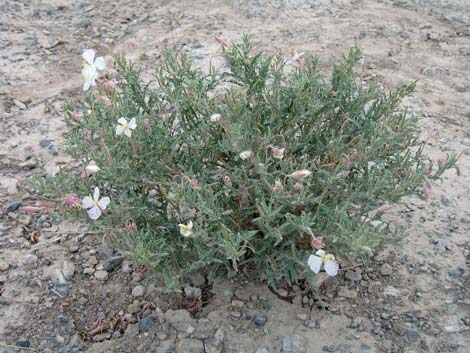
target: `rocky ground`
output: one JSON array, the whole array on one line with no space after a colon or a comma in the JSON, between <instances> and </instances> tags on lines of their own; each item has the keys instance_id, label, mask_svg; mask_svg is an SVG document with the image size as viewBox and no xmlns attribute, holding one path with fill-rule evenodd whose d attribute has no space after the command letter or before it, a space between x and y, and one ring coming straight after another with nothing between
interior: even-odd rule
<instances>
[{"instance_id":1,"label":"rocky ground","mask_svg":"<svg viewBox=\"0 0 470 353\"><path fill-rule=\"evenodd\" d=\"M4 206L0 226L0 352L175 352L179 353L356 352L470 352L470 200L468 194L470 178L470 4L465 0L348 0L154 1L115 1L49 0L45 1L3 0L0 4L0 139L2 146L0 154L0 203ZM204 278L196 278L194 286L179 294L168 294L145 279L145 269L134 266L117 254L110 258L103 253L98 236L89 232L85 225L58 222L46 214L34 216L20 212L19 205L28 205L28 195L21 191L21 179L70 167L72 162L61 154L64 125L60 111L64 100L82 96L80 70L82 49L92 47L105 54L103 47L126 48L128 55L149 66L165 46L187 51L198 66L205 67L211 59L217 60L219 46L214 36L236 41L244 33L252 33L266 49L297 50L320 54L325 69L355 42L365 50L368 78L377 79L388 87L418 79L417 93L402 104L420 116L426 151L436 159L450 152L462 153L457 170L449 171L441 184L434 184L429 201L409 197L390 214L404 239L377 252L369 265L353 264L337 278L326 281L321 290L322 306L297 288L274 293L247 273L220 279L208 288ZM134 37L140 46L131 49L126 43Z\"/></svg>"}]
</instances>

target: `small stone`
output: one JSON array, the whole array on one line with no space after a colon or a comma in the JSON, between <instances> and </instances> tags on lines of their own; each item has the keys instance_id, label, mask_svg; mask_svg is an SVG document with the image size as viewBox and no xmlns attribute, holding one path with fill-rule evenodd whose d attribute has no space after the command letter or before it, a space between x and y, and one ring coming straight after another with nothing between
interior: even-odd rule
<instances>
[{"instance_id":1,"label":"small stone","mask_svg":"<svg viewBox=\"0 0 470 353\"><path fill-rule=\"evenodd\" d=\"M393 268L389 264L385 263L380 267L380 272L383 276L387 276L393 273Z\"/></svg>"},{"instance_id":2,"label":"small stone","mask_svg":"<svg viewBox=\"0 0 470 353\"><path fill-rule=\"evenodd\" d=\"M288 295L288 291L282 288L280 289L278 289L277 294L282 297L287 297Z\"/></svg>"},{"instance_id":3,"label":"small stone","mask_svg":"<svg viewBox=\"0 0 470 353\"><path fill-rule=\"evenodd\" d=\"M36 255L32 254L26 254L23 261L24 265L31 266L33 266L37 264L38 262L38 257Z\"/></svg>"},{"instance_id":4,"label":"small stone","mask_svg":"<svg viewBox=\"0 0 470 353\"><path fill-rule=\"evenodd\" d=\"M230 303L234 295L234 292L230 289L225 289L224 292L224 299L226 303Z\"/></svg>"},{"instance_id":5,"label":"small stone","mask_svg":"<svg viewBox=\"0 0 470 353\"><path fill-rule=\"evenodd\" d=\"M452 282L453 282L457 281L460 277L460 273L459 273L455 271L447 271L445 275L447 281Z\"/></svg>"},{"instance_id":6,"label":"small stone","mask_svg":"<svg viewBox=\"0 0 470 353\"><path fill-rule=\"evenodd\" d=\"M0 262L0 272L3 271L5 271L9 269L9 264L5 262L1 261Z\"/></svg>"},{"instance_id":7,"label":"small stone","mask_svg":"<svg viewBox=\"0 0 470 353\"><path fill-rule=\"evenodd\" d=\"M69 250L70 253L77 253L79 249L79 246L77 245L70 245Z\"/></svg>"},{"instance_id":8,"label":"small stone","mask_svg":"<svg viewBox=\"0 0 470 353\"><path fill-rule=\"evenodd\" d=\"M106 332L94 336L93 339L94 342L102 342L111 338L112 334L111 332Z\"/></svg>"},{"instance_id":9,"label":"small stone","mask_svg":"<svg viewBox=\"0 0 470 353\"><path fill-rule=\"evenodd\" d=\"M267 317L264 315L260 314L256 314L253 319L253 321L255 324L255 325L259 327L264 325L267 321Z\"/></svg>"},{"instance_id":10,"label":"small stone","mask_svg":"<svg viewBox=\"0 0 470 353\"><path fill-rule=\"evenodd\" d=\"M232 317L237 318L239 318L243 315L238 311L233 311L230 313Z\"/></svg>"},{"instance_id":11,"label":"small stone","mask_svg":"<svg viewBox=\"0 0 470 353\"><path fill-rule=\"evenodd\" d=\"M120 255L118 256L114 256L106 259L104 265L103 264L103 269L108 272L112 272L113 271L121 265L125 258L125 257Z\"/></svg>"},{"instance_id":12,"label":"small stone","mask_svg":"<svg viewBox=\"0 0 470 353\"><path fill-rule=\"evenodd\" d=\"M298 313L297 318L302 321L306 321L308 316L307 315L306 313L302 313L300 314L299 315Z\"/></svg>"},{"instance_id":13,"label":"small stone","mask_svg":"<svg viewBox=\"0 0 470 353\"><path fill-rule=\"evenodd\" d=\"M156 334L157 339L160 339L158 340L163 341L167 339L168 337L168 333L164 331L158 331Z\"/></svg>"},{"instance_id":14,"label":"small stone","mask_svg":"<svg viewBox=\"0 0 470 353\"><path fill-rule=\"evenodd\" d=\"M97 280L102 281L106 281L109 275L107 271L101 270L94 272L94 276Z\"/></svg>"},{"instance_id":15,"label":"small stone","mask_svg":"<svg viewBox=\"0 0 470 353\"><path fill-rule=\"evenodd\" d=\"M454 303L449 303L451 304L447 304L447 310L449 314L453 314L456 313L457 309L458 309L458 305Z\"/></svg>"},{"instance_id":16,"label":"small stone","mask_svg":"<svg viewBox=\"0 0 470 353\"><path fill-rule=\"evenodd\" d=\"M20 202L14 202L10 204L5 208L5 209L4 213L7 214L13 212L14 212L23 204Z\"/></svg>"},{"instance_id":17,"label":"small stone","mask_svg":"<svg viewBox=\"0 0 470 353\"><path fill-rule=\"evenodd\" d=\"M40 141L39 145L44 148L50 145L51 143L52 142L46 139L44 139Z\"/></svg>"},{"instance_id":18,"label":"small stone","mask_svg":"<svg viewBox=\"0 0 470 353\"><path fill-rule=\"evenodd\" d=\"M141 285L137 286L132 289L132 296L136 298L141 297L144 295L145 291L145 287Z\"/></svg>"},{"instance_id":19,"label":"small stone","mask_svg":"<svg viewBox=\"0 0 470 353\"><path fill-rule=\"evenodd\" d=\"M236 308L240 308L244 307L244 302L243 302L239 300L232 300L231 305Z\"/></svg>"},{"instance_id":20,"label":"small stone","mask_svg":"<svg viewBox=\"0 0 470 353\"><path fill-rule=\"evenodd\" d=\"M84 28L88 28L88 27L92 26L92 20L88 18L87 18L83 20L82 24Z\"/></svg>"},{"instance_id":21,"label":"small stone","mask_svg":"<svg viewBox=\"0 0 470 353\"><path fill-rule=\"evenodd\" d=\"M355 271L347 271L345 275L345 278L354 283L358 283L361 281L362 277L363 276L359 273Z\"/></svg>"},{"instance_id":22,"label":"small stone","mask_svg":"<svg viewBox=\"0 0 470 353\"><path fill-rule=\"evenodd\" d=\"M142 334L150 331L152 328L154 324L154 320L149 316L148 316L140 320L139 321L139 333Z\"/></svg>"},{"instance_id":23,"label":"small stone","mask_svg":"<svg viewBox=\"0 0 470 353\"><path fill-rule=\"evenodd\" d=\"M140 311L141 309L140 304L138 303L133 303L129 305L128 304L127 310L130 314L134 314Z\"/></svg>"},{"instance_id":24,"label":"small stone","mask_svg":"<svg viewBox=\"0 0 470 353\"><path fill-rule=\"evenodd\" d=\"M342 286L344 287L340 287L338 293L338 297L353 299L357 298L357 294L358 295L356 291L348 289L349 288Z\"/></svg>"},{"instance_id":25,"label":"small stone","mask_svg":"<svg viewBox=\"0 0 470 353\"><path fill-rule=\"evenodd\" d=\"M283 346L282 351L285 352L300 353L304 353L305 351L305 346L306 342L305 338L299 335L294 335L292 336L285 336L283 339Z\"/></svg>"},{"instance_id":26,"label":"small stone","mask_svg":"<svg viewBox=\"0 0 470 353\"><path fill-rule=\"evenodd\" d=\"M26 340L19 340L21 341L17 341L16 344L19 347L26 348L30 348L31 344L30 341Z\"/></svg>"},{"instance_id":27,"label":"small stone","mask_svg":"<svg viewBox=\"0 0 470 353\"><path fill-rule=\"evenodd\" d=\"M59 315L58 316L58 320L63 323L67 323L69 322L69 318L66 316L61 314Z\"/></svg>"},{"instance_id":28,"label":"small stone","mask_svg":"<svg viewBox=\"0 0 470 353\"><path fill-rule=\"evenodd\" d=\"M293 298L292 303L292 304L297 305L301 305L302 303L302 297L301 295L297 295Z\"/></svg>"},{"instance_id":29,"label":"small stone","mask_svg":"<svg viewBox=\"0 0 470 353\"><path fill-rule=\"evenodd\" d=\"M192 338L184 338L177 342L176 347L176 353L204 353L204 345L202 341Z\"/></svg>"},{"instance_id":30,"label":"small stone","mask_svg":"<svg viewBox=\"0 0 470 353\"><path fill-rule=\"evenodd\" d=\"M204 343L205 353L220 353L224 351L223 348L223 344L220 342L214 339L209 339L211 338L204 340Z\"/></svg>"},{"instance_id":31,"label":"small stone","mask_svg":"<svg viewBox=\"0 0 470 353\"><path fill-rule=\"evenodd\" d=\"M92 275L95 271L95 269L90 267L88 267L83 270L83 274L90 275Z\"/></svg>"},{"instance_id":32,"label":"small stone","mask_svg":"<svg viewBox=\"0 0 470 353\"><path fill-rule=\"evenodd\" d=\"M75 272L76 268L74 264L72 262L64 261L62 272L66 280L71 280Z\"/></svg>"},{"instance_id":33,"label":"small stone","mask_svg":"<svg viewBox=\"0 0 470 353\"><path fill-rule=\"evenodd\" d=\"M392 286L387 286L384 290L384 292L383 292L385 296L399 297L400 295L400 290Z\"/></svg>"},{"instance_id":34,"label":"small stone","mask_svg":"<svg viewBox=\"0 0 470 353\"><path fill-rule=\"evenodd\" d=\"M197 299L201 297L202 296L202 292L200 288L190 287L185 287L184 289L184 293L187 298L192 299Z\"/></svg>"},{"instance_id":35,"label":"small stone","mask_svg":"<svg viewBox=\"0 0 470 353\"><path fill-rule=\"evenodd\" d=\"M441 199L441 203L445 206L449 206L450 202L449 198L446 196L442 196Z\"/></svg>"},{"instance_id":36,"label":"small stone","mask_svg":"<svg viewBox=\"0 0 470 353\"><path fill-rule=\"evenodd\" d=\"M49 289L50 294L53 296L57 296L63 299L67 297L69 293L70 290L68 284L58 283Z\"/></svg>"},{"instance_id":37,"label":"small stone","mask_svg":"<svg viewBox=\"0 0 470 353\"><path fill-rule=\"evenodd\" d=\"M215 339L222 343L224 342L225 338L225 332L223 328L218 328L215 333Z\"/></svg>"}]
</instances>

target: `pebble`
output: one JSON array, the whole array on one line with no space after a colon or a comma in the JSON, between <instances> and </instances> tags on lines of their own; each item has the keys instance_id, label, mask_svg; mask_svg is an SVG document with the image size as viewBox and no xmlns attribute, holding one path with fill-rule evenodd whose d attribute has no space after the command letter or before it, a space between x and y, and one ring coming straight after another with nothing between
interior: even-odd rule
<instances>
[{"instance_id":1,"label":"pebble","mask_svg":"<svg viewBox=\"0 0 470 353\"><path fill-rule=\"evenodd\" d=\"M5 208L5 209L4 213L7 214L13 212L14 212L23 204L20 202L14 202L10 204Z\"/></svg>"},{"instance_id":2,"label":"pebble","mask_svg":"<svg viewBox=\"0 0 470 353\"><path fill-rule=\"evenodd\" d=\"M141 285L137 286L132 289L132 296L136 298L141 297L144 295L145 291L145 287ZM96 274L95 275L96 277Z\"/></svg>"},{"instance_id":3,"label":"pebble","mask_svg":"<svg viewBox=\"0 0 470 353\"><path fill-rule=\"evenodd\" d=\"M154 320L149 316L148 316L140 320L139 321L139 333L142 334L150 331L152 328L154 324Z\"/></svg>"},{"instance_id":4,"label":"pebble","mask_svg":"<svg viewBox=\"0 0 470 353\"><path fill-rule=\"evenodd\" d=\"M106 281L109 275L107 271L101 270L94 272L94 276L97 280L102 281Z\"/></svg>"},{"instance_id":5,"label":"pebble","mask_svg":"<svg viewBox=\"0 0 470 353\"><path fill-rule=\"evenodd\" d=\"M69 318L66 316L61 314L59 315L58 316L58 320L63 323L67 323L69 322Z\"/></svg>"},{"instance_id":6,"label":"pebble","mask_svg":"<svg viewBox=\"0 0 470 353\"><path fill-rule=\"evenodd\" d=\"M445 275L447 281L452 282L453 282L457 281L460 277L460 273L459 273L455 271L447 271Z\"/></svg>"},{"instance_id":7,"label":"pebble","mask_svg":"<svg viewBox=\"0 0 470 353\"><path fill-rule=\"evenodd\" d=\"M389 296L398 297L400 296L400 290L392 286L387 286L384 290L384 292L383 292L385 296Z\"/></svg>"},{"instance_id":8,"label":"pebble","mask_svg":"<svg viewBox=\"0 0 470 353\"><path fill-rule=\"evenodd\" d=\"M285 336L283 339L282 351L285 352L300 353L304 353L305 351L305 346L306 342L305 338L299 335L295 335L291 336Z\"/></svg>"},{"instance_id":9,"label":"pebble","mask_svg":"<svg viewBox=\"0 0 470 353\"><path fill-rule=\"evenodd\" d=\"M383 276L387 276L393 273L393 268L389 264L385 263L380 267L380 272Z\"/></svg>"},{"instance_id":10,"label":"pebble","mask_svg":"<svg viewBox=\"0 0 470 353\"><path fill-rule=\"evenodd\" d=\"M204 345L202 341L192 338L184 338L177 342L176 347L176 353L204 353Z\"/></svg>"},{"instance_id":11,"label":"pebble","mask_svg":"<svg viewBox=\"0 0 470 353\"><path fill-rule=\"evenodd\" d=\"M140 311L141 310L140 305L139 303L134 303L130 304L127 308L127 310L130 314L134 314Z\"/></svg>"},{"instance_id":12,"label":"pebble","mask_svg":"<svg viewBox=\"0 0 470 353\"><path fill-rule=\"evenodd\" d=\"M197 299L201 297L202 296L202 292L200 288L192 287L185 287L184 289L184 293L187 298L192 299Z\"/></svg>"},{"instance_id":13,"label":"pebble","mask_svg":"<svg viewBox=\"0 0 470 353\"><path fill-rule=\"evenodd\" d=\"M345 278L354 283L358 283L361 281L362 277L363 276L359 273L355 271L347 271L345 275Z\"/></svg>"},{"instance_id":14,"label":"pebble","mask_svg":"<svg viewBox=\"0 0 470 353\"><path fill-rule=\"evenodd\" d=\"M230 303L234 295L234 292L230 289L225 289L224 292L224 299L226 303Z\"/></svg>"},{"instance_id":15,"label":"pebble","mask_svg":"<svg viewBox=\"0 0 470 353\"><path fill-rule=\"evenodd\" d=\"M50 145L51 143L51 141L46 139L44 139L40 141L39 145L44 148Z\"/></svg>"},{"instance_id":16,"label":"pebble","mask_svg":"<svg viewBox=\"0 0 470 353\"><path fill-rule=\"evenodd\" d=\"M265 325L265 324L267 321L267 317L264 315L260 314L256 314L253 319L253 321L255 324L255 325L259 327Z\"/></svg>"},{"instance_id":17,"label":"pebble","mask_svg":"<svg viewBox=\"0 0 470 353\"><path fill-rule=\"evenodd\" d=\"M36 265L38 262L38 257L36 255L30 254L25 255L25 256L23 261L24 265L31 266Z\"/></svg>"},{"instance_id":18,"label":"pebble","mask_svg":"<svg viewBox=\"0 0 470 353\"><path fill-rule=\"evenodd\" d=\"M1 261L0 262L0 271L5 271L9 269L9 264L5 262Z\"/></svg>"},{"instance_id":19,"label":"pebble","mask_svg":"<svg viewBox=\"0 0 470 353\"><path fill-rule=\"evenodd\" d=\"M74 264L72 262L64 261L62 272L66 280L71 280L74 275L76 268Z\"/></svg>"},{"instance_id":20,"label":"pebble","mask_svg":"<svg viewBox=\"0 0 470 353\"><path fill-rule=\"evenodd\" d=\"M17 341L16 344L18 347L26 348L30 348L31 344L30 341L26 340L20 340L22 341Z\"/></svg>"},{"instance_id":21,"label":"pebble","mask_svg":"<svg viewBox=\"0 0 470 353\"><path fill-rule=\"evenodd\" d=\"M342 286L344 287L340 287L338 293L338 297L353 299L357 298L358 293L356 291L348 289L349 288Z\"/></svg>"},{"instance_id":22,"label":"pebble","mask_svg":"<svg viewBox=\"0 0 470 353\"><path fill-rule=\"evenodd\" d=\"M120 255L118 256L114 256L106 259L104 265L103 264L103 269L108 272L112 272L113 271L121 265L125 258L125 257Z\"/></svg>"},{"instance_id":23,"label":"pebble","mask_svg":"<svg viewBox=\"0 0 470 353\"><path fill-rule=\"evenodd\" d=\"M49 289L50 294L53 296L57 296L63 299L64 297L65 299L68 295L70 290L67 284L59 283L58 283Z\"/></svg>"}]
</instances>

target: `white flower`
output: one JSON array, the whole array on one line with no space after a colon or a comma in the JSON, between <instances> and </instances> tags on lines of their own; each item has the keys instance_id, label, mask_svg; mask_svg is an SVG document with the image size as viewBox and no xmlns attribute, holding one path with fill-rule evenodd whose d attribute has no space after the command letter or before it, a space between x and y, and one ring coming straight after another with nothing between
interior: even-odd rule
<instances>
[{"instance_id":1,"label":"white flower","mask_svg":"<svg viewBox=\"0 0 470 353\"><path fill-rule=\"evenodd\" d=\"M221 115L222 114L217 114L212 114L210 117L210 121L213 122L221 122L223 119Z\"/></svg>"},{"instance_id":2,"label":"white flower","mask_svg":"<svg viewBox=\"0 0 470 353\"><path fill-rule=\"evenodd\" d=\"M286 63L287 65L292 63L293 62L297 61L306 53L304 52L297 52L297 50L294 50L292 57L288 58L286 61Z\"/></svg>"},{"instance_id":3,"label":"white flower","mask_svg":"<svg viewBox=\"0 0 470 353\"><path fill-rule=\"evenodd\" d=\"M118 121L119 125L117 126L116 127L116 135L119 136L123 134L123 132L126 136L131 137L132 133L132 132L136 127L136 120L137 119L133 118L128 122L127 121L124 117L121 117Z\"/></svg>"},{"instance_id":4,"label":"white flower","mask_svg":"<svg viewBox=\"0 0 470 353\"><path fill-rule=\"evenodd\" d=\"M319 273L321 269L322 263L324 266L324 268L327 274L331 276L336 276L338 272L339 268L339 264L335 260L334 256L332 254L328 254L323 250L318 250L315 255L311 254L308 260L308 264L311 270L315 273Z\"/></svg>"},{"instance_id":5,"label":"white flower","mask_svg":"<svg viewBox=\"0 0 470 353\"><path fill-rule=\"evenodd\" d=\"M246 151L241 152L239 156L242 160L246 160L246 159L254 157L253 156L253 152L248 150Z\"/></svg>"},{"instance_id":6,"label":"white flower","mask_svg":"<svg viewBox=\"0 0 470 353\"><path fill-rule=\"evenodd\" d=\"M85 80L83 87L83 91L87 91L91 86L96 86L96 81L98 77L98 70L105 70L105 61L103 57L99 57L95 59L95 51L92 49L88 49L83 52L82 56L85 61L83 65L82 74Z\"/></svg>"},{"instance_id":7,"label":"white flower","mask_svg":"<svg viewBox=\"0 0 470 353\"><path fill-rule=\"evenodd\" d=\"M87 196L82 200L82 204L83 208L87 209L88 216L93 220L98 219L109 204L111 199L108 197L99 198L100 194L98 187L95 187L94 191L93 198L91 196Z\"/></svg>"},{"instance_id":8,"label":"white flower","mask_svg":"<svg viewBox=\"0 0 470 353\"><path fill-rule=\"evenodd\" d=\"M178 224L178 225L180 229L180 234L185 237L188 237L192 235L192 231L193 225L192 221L190 220L187 225L183 224Z\"/></svg>"},{"instance_id":9,"label":"white flower","mask_svg":"<svg viewBox=\"0 0 470 353\"><path fill-rule=\"evenodd\" d=\"M86 175L89 176L96 173L101 169L97 166L95 161L90 161L88 165L86 166L85 171Z\"/></svg>"}]
</instances>

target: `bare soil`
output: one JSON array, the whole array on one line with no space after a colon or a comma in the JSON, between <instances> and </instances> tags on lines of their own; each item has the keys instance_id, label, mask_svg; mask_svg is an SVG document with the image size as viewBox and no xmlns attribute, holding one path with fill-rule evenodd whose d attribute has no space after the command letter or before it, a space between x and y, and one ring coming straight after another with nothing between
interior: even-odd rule
<instances>
[{"instance_id":1,"label":"bare soil","mask_svg":"<svg viewBox=\"0 0 470 353\"><path fill-rule=\"evenodd\" d=\"M30 350L44 352L246 352L461 352L470 352L470 271L470 3L466 0L278 0L162 1L2 0L0 4L0 143L0 200L3 210L0 226L0 352L7 353ZM221 278L209 288L201 281L200 288L209 293L203 307L180 294L166 294L144 279L145 268L128 268L126 260L102 281L97 274L106 263L98 235L89 233L85 225L58 222L47 215L34 216L15 210L15 201L27 205L30 199L21 189L21 180L40 174L50 174L74 164L61 152L65 127L61 113L62 102L82 96L80 70L82 49L95 48L103 55L107 54L105 47L125 49L130 58L150 67L165 47L187 51L198 66L206 68L210 60L219 60L219 45L213 38L219 36L230 42L239 39L243 33L253 34L265 49L287 52L292 49L320 54L322 67L326 69L355 43L364 49L368 79L375 79L391 89L401 83L418 80L416 93L402 104L421 118L421 139L426 142L426 152L435 158L462 151L457 170L448 171L442 182L434 185L429 199L407 198L388 215L402 232L404 239L377 252L368 268L356 263L352 273L343 270L341 277L326 281L321 291L323 307L297 292L274 293L247 273ZM64 270L64 261L75 266L73 277L64 281L58 277ZM138 285L146 287L144 296L133 297L130 291ZM296 349L289 350L288 342L296 334L301 342ZM197 318L188 316L193 304L197 306ZM130 37L140 44L135 48L128 45ZM99 334L92 331L102 324Z\"/></svg>"}]
</instances>

